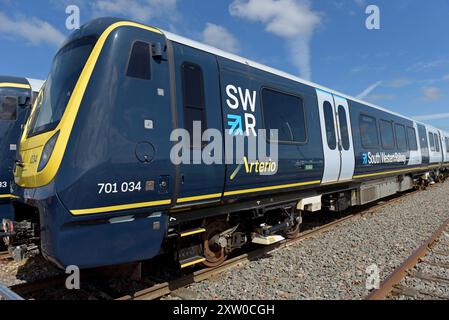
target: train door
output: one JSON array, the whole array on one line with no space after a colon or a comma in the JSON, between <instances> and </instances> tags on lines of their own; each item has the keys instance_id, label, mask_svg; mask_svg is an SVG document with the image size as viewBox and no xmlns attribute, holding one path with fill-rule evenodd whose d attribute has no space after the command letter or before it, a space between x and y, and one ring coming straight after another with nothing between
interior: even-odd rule
<instances>
[{"instance_id":1,"label":"train door","mask_svg":"<svg viewBox=\"0 0 449 320\"><path fill-rule=\"evenodd\" d=\"M190 137L190 163L181 163L177 169L177 198L176 203L178 207L188 206L221 201L224 186L225 166L223 162L224 146L220 143L212 150L209 142L220 138L203 137L209 141L202 141L202 135L207 134L208 129L214 129L222 133L222 118L218 64L214 55L189 47L173 43L177 93L178 128L186 129ZM206 162L213 159L214 163Z\"/></svg>"},{"instance_id":2,"label":"train door","mask_svg":"<svg viewBox=\"0 0 449 320\"><path fill-rule=\"evenodd\" d=\"M353 139L351 123L350 118L349 106L347 100L341 97L334 95L335 106L337 113L338 132L340 141L339 148L341 155L341 168L340 172L339 181L352 180L354 174L355 166L355 160L353 144Z\"/></svg>"},{"instance_id":3,"label":"train door","mask_svg":"<svg viewBox=\"0 0 449 320\"><path fill-rule=\"evenodd\" d=\"M348 180L352 179L354 173L355 163L352 135L350 126L349 109L347 100L341 97L334 96L330 93L317 89L317 93L322 135L322 141L325 161L322 182L324 184Z\"/></svg>"},{"instance_id":4,"label":"train door","mask_svg":"<svg viewBox=\"0 0 449 320\"><path fill-rule=\"evenodd\" d=\"M427 136L427 131L424 125L418 124L418 132L420 145L421 149L422 159L422 164L427 165L429 164L430 160L429 146Z\"/></svg>"},{"instance_id":5,"label":"train door","mask_svg":"<svg viewBox=\"0 0 449 320\"><path fill-rule=\"evenodd\" d=\"M449 160L449 141L447 136L443 132L442 136L443 146L443 163L447 163Z\"/></svg>"},{"instance_id":6,"label":"train door","mask_svg":"<svg viewBox=\"0 0 449 320\"><path fill-rule=\"evenodd\" d=\"M446 156L446 152L445 139L443 134L441 130L438 130L437 137L438 135L439 141L441 154L442 158L441 163L444 163L445 161Z\"/></svg>"}]
</instances>

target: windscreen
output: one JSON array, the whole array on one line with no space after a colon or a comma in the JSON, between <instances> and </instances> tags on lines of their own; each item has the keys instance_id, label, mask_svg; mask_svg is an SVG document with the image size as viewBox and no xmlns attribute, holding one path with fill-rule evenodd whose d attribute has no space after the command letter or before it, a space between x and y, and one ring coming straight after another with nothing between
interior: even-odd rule
<instances>
[{"instance_id":1,"label":"windscreen","mask_svg":"<svg viewBox=\"0 0 449 320\"><path fill-rule=\"evenodd\" d=\"M13 97L5 96L0 99L0 120L8 120L8 121L17 119L18 104L18 100L17 97Z\"/></svg>"},{"instance_id":2,"label":"windscreen","mask_svg":"<svg viewBox=\"0 0 449 320\"><path fill-rule=\"evenodd\" d=\"M84 37L69 43L62 48L54 58L50 73L46 82L42 97L36 106L37 110L32 120L28 134L30 136L37 135L44 132L50 131L56 128L64 113L79 77L96 42L96 38L92 37Z\"/></svg>"}]
</instances>

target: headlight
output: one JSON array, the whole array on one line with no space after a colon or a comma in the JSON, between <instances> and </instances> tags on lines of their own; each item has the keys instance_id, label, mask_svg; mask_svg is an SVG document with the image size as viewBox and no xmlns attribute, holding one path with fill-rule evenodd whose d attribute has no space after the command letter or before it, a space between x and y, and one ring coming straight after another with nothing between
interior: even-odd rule
<instances>
[{"instance_id":1,"label":"headlight","mask_svg":"<svg viewBox=\"0 0 449 320\"><path fill-rule=\"evenodd\" d=\"M42 171L46 166L47 165L50 158L54 149L55 145L59 135L59 130L45 145L43 149L42 156L41 156L38 168L38 172Z\"/></svg>"}]
</instances>

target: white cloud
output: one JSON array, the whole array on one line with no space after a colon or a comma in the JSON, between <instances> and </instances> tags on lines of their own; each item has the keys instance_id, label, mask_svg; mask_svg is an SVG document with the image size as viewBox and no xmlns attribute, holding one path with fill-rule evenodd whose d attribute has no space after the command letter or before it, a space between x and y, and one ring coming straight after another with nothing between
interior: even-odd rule
<instances>
[{"instance_id":1,"label":"white cloud","mask_svg":"<svg viewBox=\"0 0 449 320\"><path fill-rule=\"evenodd\" d=\"M397 97L396 95L392 94L384 94L378 93L380 94L372 94L365 98L366 99L369 101L374 102L388 101L392 101L396 99Z\"/></svg>"},{"instance_id":2,"label":"white cloud","mask_svg":"<svg viewBox=\"0 0 449 320\"><path fill-rule=\"evenodd\" d=\"M420 121L427 121L443 119L449 118L449 113L439 113L437 114L432 114L420 116L417 116L413 117L415 120Z\"/></svg>"},{"instance_id":3,"label":"white cloud","mask_svg":"<svg viewBox=\"0 0 449 320\"><path fill-rule=\"evenodd\" d=\"M59 46L64 41L65 37L61 32L47 22L34 17L30 19L20 19L14 20L10 18L2 12L0 12L0 34L3 34L7 36L17 36L27 40L29 44L37 46L44 43Z\"/></svg>"},{"instance_id":4,"label":"white cloud","mask_svg":"<svg viewBox=\"0 0 449 320\"><path fill-rule=\"evenodd\" d=\"M379 81L371 85L363 91L358 95L357 96L358 99L363 99L367 97L369 95L378 87L384 83L381 81Z\"/></svg>"},{"instance_id":5,"label":"white cloud","mask_svg":"<svg viewBox=\"0 0 449 320\"><path fill-rule=\"evenodd\" d=\"M287 41L290 59L294 66L298 68L301 76L306 79L311 79L311 68L310 63L311 59L310 50L310 40L315 30L321 22L321 16L319 13L312 11L309 1L305 0L234 0L231 4L229 8L231 15L256 22L262 22L265 26L265 30L282 38Z\"/></svg>"},{"instance_id":6,"label":"white cloud","mask_svg":"<svg viewBox=\"0 0 449 320\"><path fill-rule=\"evenodd\" d=\"M205 28L202 34L202 41L208 44L227 51L234 53L238 52L238 42L236 38L225 28L221 26L211 23L207 23Z\"/></svg>"},{"instance_id":7,"label":"white cloud","mask_svg":"<svg viewBox=\"0 0 449 320\"><path fill-rule=\"evenodd\" d=\"M95 16L114 15L126 16L134 20L141 22L147 22L152 19L166 16L171 20L176 19L177 15L177 0L97 0L92 2L93 11Z\"/></svg>"},{"instance_id":8,"label":"white cloud","mask_svg":"<svg viewBox=\"0 0 449 320\"><path fill-rule=\"evenodd\" d=\"M407 69L408 71L419 72L431 69L439 68L444 67L449 65L449 59L445 58L443 59L438 59L430 61L424 61L416 63Z\"/></svg>"},{"instance_id":9,"label":"white cloud","mask_svg":"<svg viewBox=\"0 0 449 320\"><path fill-rule=\"evenodd\" d=\"M413 82L411 79L407 78L399 78L394 80L393 80L387 84L388 87L395 88L399 88L407 86L412 84Z\"/></svg>"},{"instance_id":10,"label":"white cloud","mask_svg":"<svg viewBox=\"0 0 449 320\"><path fill-rule=\"evenodd\" d=\"M423 93L423 99L427 101L435 101L441 99L441 94L440 89L439 89L435 87L428 87L422 89Z\"/></svg>"}]
</instances>

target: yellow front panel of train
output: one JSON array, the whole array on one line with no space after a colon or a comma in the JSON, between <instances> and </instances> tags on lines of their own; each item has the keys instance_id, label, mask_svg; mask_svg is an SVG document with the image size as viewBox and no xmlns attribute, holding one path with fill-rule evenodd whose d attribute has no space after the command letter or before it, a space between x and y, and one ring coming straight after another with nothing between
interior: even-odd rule
<instances>
[{"instance_id":1,"label":"yellow front panel of train","mask_svg":"<svg viewBox=\"0 0 449 320\"><path fill-rule=\"evenodd\" d=\"M42 178L41 176L44 172L38 173L38 167L45 143L51 138L53 132L49 132L38 136L24 139L21 142L20 151L22 166L17 165L15 171L15 181L18 185L26 188L35 186L38 182L37 178Z\"/></svg>"}]
</instances>

